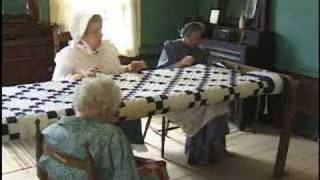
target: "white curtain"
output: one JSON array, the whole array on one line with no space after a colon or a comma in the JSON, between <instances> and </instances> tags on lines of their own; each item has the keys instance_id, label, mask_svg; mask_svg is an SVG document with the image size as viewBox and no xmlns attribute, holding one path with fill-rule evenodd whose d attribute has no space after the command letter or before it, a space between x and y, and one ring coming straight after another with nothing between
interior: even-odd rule
<instances>
[{"instance_id":1,"label":"white curtain","mask_svg":"<svg viewBox=\"0 0 320 180\"><path fill-rule=\"evenodd\" d=\"M120 0L114 1L108 1L107 6L108 7L104 16L105 20L103 26L104 38L109 39L113 42L118 49L120 53L126 55L130 56L134 56L138 55L138 51L140 44L140 0Z\"/></svg>"},{"instance_id":2,"label":"white curtain","mask_svg":"<svg viewBox=\"0 0 320 180\"><path fill-rule=\"evenodd\" d=\"M56 3L49 3L54 5L52 14L56 13L60 14L52 17L59 17L63 16L63 19L59 20L59 18L51 19L51 22L55 21L56 23L60 24L64 27L64 31L68 31L70 28L70 22L72 19L73 15L76 11L87 10L92 10L102 15L103 19L103 38L108 39L114 44L122 55L131 56L135 56L139 54L140 40L141 25L140 24L140 0L50 0Z\"/></svg>"}]
</instances>

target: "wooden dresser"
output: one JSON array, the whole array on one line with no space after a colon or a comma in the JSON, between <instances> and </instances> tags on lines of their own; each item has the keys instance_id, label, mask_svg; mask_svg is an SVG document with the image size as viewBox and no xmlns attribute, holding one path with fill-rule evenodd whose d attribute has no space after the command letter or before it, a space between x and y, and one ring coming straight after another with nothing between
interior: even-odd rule
<instances>
[{"instance_id":1,"label":"wooden dresser","mask_svg":"<svg viewBox=\"0 0 320 180\"><path fill-rule=\"evenodd\" d=\"M37 23L27 16L2 16L2 65L2 85L4 86L37 82L43 82L51 79L54 66L54 53L52 33L52 27L46 25L42 25Z\"/></svg>"}]
</instances>

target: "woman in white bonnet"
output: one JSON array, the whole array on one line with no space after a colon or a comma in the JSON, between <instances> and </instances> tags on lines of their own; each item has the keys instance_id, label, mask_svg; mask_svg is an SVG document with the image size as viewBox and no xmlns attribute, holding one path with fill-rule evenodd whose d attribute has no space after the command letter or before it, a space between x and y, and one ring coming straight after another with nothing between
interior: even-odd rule
<instances>
[{"instance_id":1,"label":"woman in white bonnet","mask_svg":"<svg viewBox=\"0 0 320 180\"><path fill-rule=\"evenodd\" d=\"M73 39L69 45L56 54L55 60L56 66L54 71L52 81L63 80L75 80L87 77L95 77L96 73L113 74L117 74L125 72L137 72L147 67L143 61L133 61L128 65L121 65L118 57L119 55L115 46L107 40L102 40L103 35L101 31L102 27L102 20L101 16L92 12L83 11L75 14L75 15L71 24L71 35Z\"/></svg>"},{"instance_id":2,"label":"woman in white bonnet","mask_svg":"<svg viewBox=\"0 0 320 180\"><path fill-rule=\"evenodd\" d=\"M100 15L89 11L82 11L75 14L71 23L71 34L73 39L69 45L56 54L55 61L56 65L52 79L53 81L68 80L75 80L87 77L95 77L96 73L113 74L117 74L127 72L137 72L147 67L143 61L133 61L128 65L121 65L118 57L119 55L115 46L107 40L102 40L102 19ZM132 144L143 144L143 139L141 129L141 119L131 120L117 123L125 133Z\"/></svg>"}]
</instances>

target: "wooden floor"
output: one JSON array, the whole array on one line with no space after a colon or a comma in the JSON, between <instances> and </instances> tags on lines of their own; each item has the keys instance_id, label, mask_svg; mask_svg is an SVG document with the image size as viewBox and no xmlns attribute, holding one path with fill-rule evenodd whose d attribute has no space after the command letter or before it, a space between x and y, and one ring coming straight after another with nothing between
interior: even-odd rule
<instances>
[{"instance_id":1,"label":"wooden floor","mask_svg":"<svg viewBox=\"0 0 320 180\"><path fill-rule=\"evenodd\" d=\"M170 179L175 180L265 180L272 179L272 172L276 154L279 138L278 132L275 128L267 127L259 127L257 134L248 133L237 131L236 128L232 128L231 132L227 137L227 150L232 153L231 156L227 157L207 166L192 167L187 164L184 155L184 145L185 137L181 130L169 131L169 138L166 139L165 151L165 155L167 163L167 167ZM305 139L301 137L294 136L291 138L286 167L286 175L280 179L291 180L315 180L319 179L319 145L317 142ZM147 152L135 152L136 155L156 159L160 159L160 137L149 129L146 139ZM6 180L14 180L18 179L31 180L37 179L35 168L25 170L1 176ZM152 124L155 127L160 126L156 119Z\"/></svg>"}]
</instances>

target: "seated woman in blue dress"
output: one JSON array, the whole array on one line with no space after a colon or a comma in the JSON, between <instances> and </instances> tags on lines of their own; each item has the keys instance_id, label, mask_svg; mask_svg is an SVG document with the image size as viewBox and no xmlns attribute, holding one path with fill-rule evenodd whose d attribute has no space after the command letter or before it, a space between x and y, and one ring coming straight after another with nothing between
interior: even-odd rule
<instances>
[{"instance_id":1,"label":"seated woman in blue dress","mask_svg":"<svg viewBox=\"0 0 320 180\"><path fill-rule=\"evenodd\" d=\"M85 155L84 143L89 143L89 150L93 158L95 175L97 179L120 180L159 179L153 176L145 177L139 174L135 159L129 143L121 129L113 124L117 120L115 115L119 107L121 96L120 88L109 78L95 78L85 79L84 81L76 91L73 104L76 113L76 117L63 117L56 123L44 129L42 133L46 142L54 148L60 151L76 158L83 159ZM46 171L49 177L55 177L56 179L75 180L87 179L85 172L80 170L75 169L68 167L45 155L42 155L38 163L39 168Z\"/></svg>"},{"instance_id":2,"label":"seated woman in blue dress","mask_svg":"<svg viewBox=\"0 0 320 180\"><path fill-rule=\"evenodd\" d=\"M208 162L216 160L225 155L226 155L226 142L225 138L229 131L226 119L229 112L229 107L227 103L221 103L221 104L195 108L187 111L168 114L167 117L173 122L177 124L186 132L187 136L185 151L189 164L207 164ZM192 21L183 25L180 31L181 39L166 42L164 46L158 62L157 68L181 68L191 66L197 64L207 64L208 53L198 47L203 41L203 36L205 32L205 26L203 23L196 21ZM204 126L198 126L196 130L194 125L190 129L190 123L204 121L206 122L201 122Z\"/></svg>"}]
</instances>

